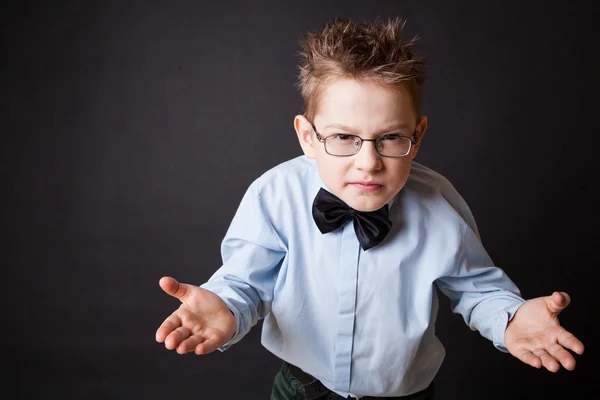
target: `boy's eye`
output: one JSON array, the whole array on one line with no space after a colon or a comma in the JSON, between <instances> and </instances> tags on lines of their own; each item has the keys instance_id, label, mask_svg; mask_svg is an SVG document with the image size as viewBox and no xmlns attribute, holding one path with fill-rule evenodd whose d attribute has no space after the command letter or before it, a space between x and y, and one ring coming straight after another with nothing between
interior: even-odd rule
<instances>
[{"instance_id":1,"label":"boy's eye","mask_svg":"<svg viewBox=\"0 0 600 400\"><path fill-rule=\"evenodd\" d=\"M392 141L405 140L405 137L401 135L397 134L388 134L383 136L379 139L387 141Z\"/></svg>"},{"instance_id":2,"label":"boy's eye","mask_svg":"<svg viewBox=\"0 0 600 400\"><path fill-rule=\"evenodd\" d=\"M354 140L354 136L353 135L341 134L336 134L331 136L338 141L350 141Z\"/></svg>"}]
</instances>

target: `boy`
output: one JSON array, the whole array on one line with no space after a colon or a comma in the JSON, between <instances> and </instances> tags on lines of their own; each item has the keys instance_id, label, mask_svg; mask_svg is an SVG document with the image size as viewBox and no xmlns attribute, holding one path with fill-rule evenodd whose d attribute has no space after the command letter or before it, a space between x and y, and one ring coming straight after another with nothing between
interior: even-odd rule
<instances>
[{"instance_id":1,"label":"boy","mask_svg":"<svg viewBox=\"0 0 600 400\"><path fill-rule=\"evenodd\" d=\"M421 89L426 76L424 59L414 56L414 42L401 39L402 21L356 23L338 18L303 40L299 85L305 104L304 114L295 117L294 124L304 155L272 168L252 183L244 196L222 244L223 266L201 287L180 283L166 276L159 283L165 292L180 299L183 304L158 328L155 339L180 353L207 354L217 349L223 351L240 340L263 317L262 345L285 362L273 385L272 399L360 398L434 399L433 380L444 358L444 348L434 333L438 302L436 287L450 298L453 312L460 313L470 328L478 331L496 346L532 366L556 372L561 366L571 371L576 361L566 348L582 355L584 344L560 326L557 316L570 302L566 292L524 301L514 283L491 261L480 240L477 227L467 204L445 178L414 160L427 128L427 117L420 115Z\"/></svg>"}]
</instances>

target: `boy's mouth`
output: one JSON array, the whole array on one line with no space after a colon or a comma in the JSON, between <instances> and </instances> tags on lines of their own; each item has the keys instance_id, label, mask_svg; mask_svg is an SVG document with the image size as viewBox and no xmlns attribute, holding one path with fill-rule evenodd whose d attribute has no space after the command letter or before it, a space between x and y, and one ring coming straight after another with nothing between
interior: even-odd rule
<instances>
[{"instance_id":1,"label":"boy's mouth","mask_svg":"<svg viewBox=\"0 0 600 400\"><path fill-rule=\"evenodd\" d=\"M373 192L381 188L382 186L383 185L367 182L351 182L351 185L357 189L361 191L369 192Z\"/></svg>"}]
</instances>

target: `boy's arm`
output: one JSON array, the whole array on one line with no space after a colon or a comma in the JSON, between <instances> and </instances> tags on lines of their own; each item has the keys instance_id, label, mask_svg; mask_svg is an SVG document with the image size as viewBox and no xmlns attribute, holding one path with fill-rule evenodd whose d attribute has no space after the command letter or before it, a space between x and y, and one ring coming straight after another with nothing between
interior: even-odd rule
<instances>
[{"instance_id":1,"label":"boy's arm","mask_svg":"<svg viewBox=\"0 0 600 400\"><path fill-rule=\"evenodd\" d=\"M456 267L452 275L438 280L438 287L450 298L452 310L461 314L468 325L493 342L498 349L511 354L527 364L539 368L543 366L550 371L555 372L559 370L559 363L569 371L575 367L575 359L567 350L571 350L578 354L582 354L584 350L583 343L559 324L558 315L571 301L567 293L556 292L551 295L525 301L520 295L519 290L500 268L494 267L477 234L468 225L464 233L462 249L457 256Z\"/></svg>"},{"instance_id":2,"label":"boy's arm","mask_svg":"<svg viewBox=\"0 0 600 400\"><path fill-rule=\"evenodd\" d=\"M481 335L487 338L501 351L508 352L504 340L504 334L508 321L512 319L517 310L525 301L522 297L518 288L502 269L495 266L484 248L477 234L469 225L465 224L461 249L456 256L455 268L450 275L438 279L437 284L440 289L450 300L452 311L461 314L467 325L473 330L479 331Z\"/></svg>"},{"instance_id":3,"label":"boy's arm","mask_svg":"<svg viewBox=\"0 0 600 400\"><path fill-rule=\"evenodd\" d=\"M282 260L286 254L284 245L275 233L261 200L257 185L255 181L248 189L243 198L222 243L221 251L223 260L223 264L202 287L220 296L227 305L235 317L237 325L237 331L231 340L218 350L223 351L243 338L256 323L270 312L274 286Z\"/></svg>"}]
</instances>

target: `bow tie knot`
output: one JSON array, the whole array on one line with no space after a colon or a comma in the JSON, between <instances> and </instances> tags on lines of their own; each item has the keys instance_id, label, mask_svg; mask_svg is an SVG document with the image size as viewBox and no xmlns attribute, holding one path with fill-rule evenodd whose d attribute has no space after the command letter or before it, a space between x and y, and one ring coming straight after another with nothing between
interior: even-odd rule
<instances>
[{"instance_id":1,"label":"bow tie knot","mask_svg":"<svg viewBox=\"0 0 600 400\"><path fill-rule=\"evenodd\" d=\"M387 204L375 211L364 212L353 209L340 199L331 193L321 188L314 200L312 209L313 217L317 226L322 233L327 233L335 230L345 224L348 220L352 219L354 224L355 233L363 250L367 250L375 246L381 242L390 231L392 223L388 217L389 212Z\"/></svg>"}]
</instances>

